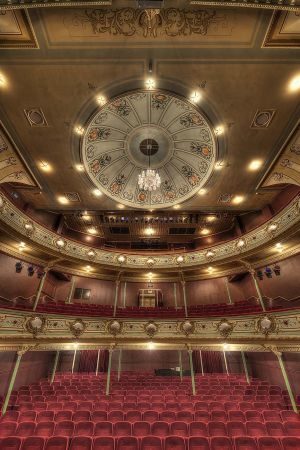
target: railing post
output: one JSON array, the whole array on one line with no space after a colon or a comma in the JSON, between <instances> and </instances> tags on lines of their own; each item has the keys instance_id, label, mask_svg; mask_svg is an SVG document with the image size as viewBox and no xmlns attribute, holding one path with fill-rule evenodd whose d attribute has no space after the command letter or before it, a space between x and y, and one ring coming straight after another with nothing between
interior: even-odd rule
<instances>
[{"instance_id":1,"label":"railing post","mask_svg":"<svg viewBox=\"0 0 300 450\"><path fill-rule=\"evenodd\" d=\"M188 313L187 306L186 296L185 281L183 280L181 281L183 293L184 308L185 310L185 317L188 317Z\"/></svg>"},{"instance_id":2,"label":"railing post","mask_svg":"<svg viewBox=\"0 0 300 450\"><path fill-rule=\"evenodd\" d=\"M229 286L228 278L226 276L225 278L225 283L227 294L228 299L228 303L230 304L234 303L232 301L232 299Z\"/></svg>"},{"instance_id":3,"label":"railing post","mask_svg":"<svg viewBox=\"0 0 300 450\"><path fill-rule=\"evenodd\" d=\"M33 307L33 311L35 311L37 307L41 296L42 290L43 289L47 274L47 269L44 269L44 270L41 277L39 284L38 289L35 300Z\"/></svg>"},{"instance_id":4,"label":"railing post","mask_svg":"<svg viewBox=\"0 0 300 450\"><path fill-rule=\"evenodd\" d=\"M98 373L99 365L100 353L100 349L98 349L97 358L96 369L95 374L97 377Z\"/></svg>"},{"instance_id":5,"label":"railing post","mask_svg":"<svg viewBox=\"0 0 300 450\"><path fill-rule=\"evenodd\" d=\"M126 308L126 295L127 283L126 280L124 284L123 295L123 307Z\"/></svg>"},{"instance_id":6,"label":"railing post","mask_svg":"<svg viewBox=\"0 0 300 450\"><path fill-rule=\"evenodd\" d=\"M51 377L50 383L52 384L54 380L55 376L58 363L59 357L59 353L61 352L57 351L56 350L55 361L54 359L54 364Z\"/></svg>"},{"instance_id":7,"label":"railing post","mask_svg":"<svg viewBox=\"0 0 300 450\"><path fill-rule=\"evenodd\" d=\"M117 316L116 315L117 305L118 299L118 295L119 285L120 281L118 280L116 280L116 286L115 297L114 302L113 317Z\"/></svg>"},{"instance_id":8,"label":"railing post","mask_svg":"<svg viewBox=\"0 0 300 450\"><path fill-rule=\"evenodd\" d=\"M118 370L117 377L118 381L120 381L121 371L122 355L122 349L119 349L118 362Z\"/></svg>"},{"instance_id":9,"label":"railing post","mask_svg":"<svg viewBox=\"0 0 300 450\"><path fill-rule=\"evenodd\" d=\"M227 375L229 375L228 367L227 362L226 353L224 349L223 352L223 353L225 365Z\"/></svg>"},{"instance_id":10,"label":"railing post","mask_svg":"<svg viewBox=\"0 0 300 450\"><path fill-rule=\"evenodd\" d=\"M72 367L71 371L73 375L74 372L75 362L76 357L77 349L75 348L73 356Z\"/></svg>"},{"instance_id":11,"label":"railing post","mask_svg":"<svg viewBox=\"0 0 300 450\"><path fill-rule=\"evenodd\" d=\"M285 383L289 396L292 406L294 412L298 413L298 410L293 392L292 391L287 373L285 367L284 363L282 359L282 353L278 351L274 350L273 351L277 357Z\"/></svg>"},{"instance_id":12,"label":"railing post","mask_svg":"<svg viewBox=\"0 0 300 450\"><path fill-rule=\"evenodd\" d=\"M246 359L245 355L243 351L241 351L242 359L245 373L246 379L248 384L250 384L250 380L248 370Z\"/></svg>"},{"instance_id":13,"label":"railing post","mask_svg":"<svg viewBox=\"0 0 300 450\"><path fill-rule=\"evenodd\" d=\"M110 393L110 385L111 367L112 359L113 349L109 349L109 353L108 368L107 374L106 387L106 395L107 397Z\"/></svg>"},{"instance_id":14,"label":"railing post","mask_svg":"<svg viewBox=\"0 0 300 450\"><path fill-rule=\"evenodd\" d=\"M203 362L202 357L202 352L203 351L199 350L200 361L201 367L202 376L204 376Z\"/></svg>"},{"instance_id":15,"label":"railing post","mask_svg":"<svg viewBox=\"0 0 300 450\"><path fill-rule=\"evenodd\" d=\"M75 289L76 281L76 277L74 276L72 276L71 280L71 284L68 296L67 295L66 303L71 303L71 302L73 298Z\"/></svg>"},{"instance_id":16,"label":"railing post","mask_svg":"<svg viewBox=\"0 0 300 450\"><path fill-rule=\"evenodd\" d=\"M176 310L178 308L177 301L177 287L176 282L173 283L174 293L174 304Z\"/></svg>"},{"instance_id":17,"label":"railing post","mask_svg":"<svg viewBox=\"0 0 300 450\"><path fill-rule=\"evenodd\" d=\"M196 394L195 380L194 373L193 360L192 356L193 352L192 350L188 350L189 357L190 369L191 374L192 392L193 396L197 395Z\"/></svg>"},{"instance_id":18,"label":"railing post","mask_svg":"<svg viewBox=\"0 0 300 450\"><path fill-rule=\"evenodd\" d=\"M255 271L252 269L250 269L250 273L254 282L257 293L260 303L261 306L263 311L267 311L266 310L263 299L258 283L255 275Z\"/></svg>"},{"instance_id":19,"label":"railing post","mask_svg":"<svg viewBox=\"0 0 300 450\"><path fill-rule=\"evenodd\" d=\"M17 358L14 367L13 372L11 376L8 389L5 398L2 408L2 416L5 415L9 402L14 385L17 374L22 357L25 352L24 350L21 350L17 352Z\"/></svg>"},{"instance_id":20,"label":"railing post","mask_svg":"<svg viewBox=\"0 0 300 450\"><path fill-rule=\"evenodd\" d=\"M180 375L180 379L181 381L183 380L183 376L182 361L182 354L180 349L178 352L179 357L179 361Z\"/></svg>"}]
</instances>

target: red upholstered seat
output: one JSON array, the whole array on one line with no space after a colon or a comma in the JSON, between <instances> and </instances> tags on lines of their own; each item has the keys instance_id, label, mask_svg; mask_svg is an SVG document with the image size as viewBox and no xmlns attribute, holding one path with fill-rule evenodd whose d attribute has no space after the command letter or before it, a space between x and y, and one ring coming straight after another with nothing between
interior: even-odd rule
<instances>
[{"instance_id":1,"label":"red upholstered seat","mask_svg":"<svg viewBox=\"0 0 300 450\"><path fill-rule=\"evenodd\" d=\"M35 431L35 436L45 437L48 438L52 436L54 432L55 424L53 421L47 421L49 422L43 421L45 422L40 422L36 424Z\"/></svg>"},{"instance_id":2,"label":"red upholstered seat","mask_svg":"<svg viewBox=\"0 0 300 450\"><path fill-rule=\"evenodd\" d=\"M247 434L250 436L257 437L255 438L262 436L267 436L267 434L268 434L264 423L262 422L258 422L252 421L254 422L246 422Z\"/></svg>"},{"instance_id":3,"label":"red upholstered seat","mask_svg":"<svg viewBox=\"0 0 300 450\"><path fill-rule=\"evenodd\" d=\"M187 423L191 423L194 420L193 413L190 411L183 410L176 413L176 418L178 421L182 421Z\"/></svg>"},{"instance_id":4,"label":"red upholstered seat","mask_svg":"<svg viewBox=\"0 0 300 450\"><path fill-rule=\"evenodd\" d=\"M230 438L223 436L216 436L211 438L211 450L232 450L232 446Z\"/></svg>"},{"instance_id":5,"label":"red upholstered seat","mask_svg":"<svg viewBox=\"0 0 300 450\"><path fill-rule=\"evenodd\" d=\"M300 437L285 437L281 439L281 441L283 450L296 450L300 449Z\"/></svg>"},{"instance_id":6,"label":"red upholstered seat","mask_svg":"<svg viewBox=\"0 0 300 450\"><path fill-rule=\"evenodd\" d=\"M92 450L92 446L93 442L91 437L85 436L77 436L73 438L72 437L71 443L69 449L72 450Z\"/></svg>"},{"instance_id":7,"label":"red upholstered seat","mask_svg":"<svg viewBox=\"0 0 300 450\"><path fill-rule=\"evenodd\" d=\"M121 437L117 439L117 441L116 450L139 450L139 442L137 438L136 437L128 436L124 436L126 437Z\"/></svg>"},{"instance_id":8,"label":"red upholstered seat","mask_svg":"<svg viewBox=\"0 0 300 450\"><path fill-rule=\"evenodd\" d=\"M110 437L106 437L98 436L100 437L95 437L93 440L93 450L114 450L114 444L115 446L114 438Z\"/></svg>"},{"instance_id":9,"label":"red upholstered seat","mask_svg":"<svg viewBox=\"0 0 300 450\"><path fill-rule=\"evenodd\" d=\"M245 412L246 421L252 421L263 422L263 420L262 416L260 412L255 410L249 410Z\"/></svg>"},{"instance_id":10,"label":"red upholstered seat","mask_svg":"<svg viewBox=\"0 0 300 450\"><path fill-rule=\"evenodd\" d=\"M129 410L131 411L127 411L125 415L125 420L131 422L143 421L142 420L142 412L137 410Z\"/></svg>"},{"instance_id":11,"label":"red upholstered seat","mask_svg":"<svg viewBox=\"0 0 300 450\"><path fill-rule=\"evenodd\" d=\"M139 437L143 437L151 434L151 430L150 432L151 427L150 423L143 421L139 421L132 424L132 435Z\"/></svg>"},{"instance_id":12,"label":"red upholstered seat","mask_svg":"<svg viewBox=\"0 0 300 450\"><path fill-rule=\"evenodd\" d=\"M231 410L233 411L228 411L228 417L229 421L233 421L244 422L246 421L245 416L243 412L238 410Z\"/></svg>"},{"instance_id":13,"label":"red upholstered seat","mask_svg":"<svg viewBox=\"0 0 300 450\"><path fill-rule=\"evenodd\" d=\"M159 413L156 411L152 410L148 410L143 412L143 420L148 422L152 423L159 420Z\"/></svg>"},{"instance_id":14,"label":"red upholstered seat","mask_svg":"<svg viewBox=\"0 0 300 450\"><path fill-rule=\"evenodd\" d=\"M294 421L286 421L288 422L284 422L284 427L285 435L287 436L291 436L300 437L300 422Z\"/></svg>"},{"instance_id":15,"label":"red upholstered seat","mask_svg":"<svg viewBox=\"0 0 300 450\"><path fill-rule=\"evenodd\" d=\"M227 431L229 436L231 437L246 436L247 434L247 432L245 424L243 422L233 421L229 421L227 424Z\"/></svg>"},{"instance_id":16,"label":"red upholstered seat","mask_svg":"<svg viewBox=\"0 0 300 450\"><path fill-rule=\"evenodd\" d=\"M99 410L95 410L91 412L91 420L94 422L106 421L107 419L107 412L105 411Z\"/></svg>"},{"instance_id":17,"label":"red upholstered seat","mask_svg":"<svg viewBox=\"0 0 300 450\"><path fill-rule=\"evenodd\" d=\"M74 422L89 421L90 419L90 412L86 410L77 411L73 413L72 420Z\"/></svg>"},{"instance_id":18,"label":"red upholstered seat","mask_svg":"<svg viewBox=\"0 0 300 450\"><path fill-rule=\"evenodd\" d=\"M122 422L116 422L113 427L113 434L115 437L122 436L131 436L131 423L129 422L124 421Z\"/></svg>"},{"instance_id":19,"label":"red upholstered seat","mask_svg":"<svg viewBox=\"0 0 300 450\"><path fill-rule=\"evenodd\" d=\"M26 437L22 444L21 449L22 450L44 450L45 442L44 438L42 437L35 436Z\"/></svg>"},{"instance_id":20,"label":"red upholstered seat","mask_svg":"<svg viewBox=\"0 0 300 450\"><path fill-rule=\"evenodd\" d=\"M72 420L72 416L73 414L71 410L62 410L64 411L59 411L55 413L55 419L54 417L55 422L59 422L63 421Z\"/></svg>"},{"instance_id":21,"label":"red upholstered seat","mask_svg":"<svg viewBox=\"0 0 300 450\"><path fill-rule=\"evenodd\" d=\"M169 436L165 438L165 450L185 450L185 441L183 437L177 436Z\"/></svg>"},{"instance_id":22,"label":"red upholstered seat","mask_svg":"<svg viewBox=\"0 0 300 450\"><path fill-rule=\"evenodd\" d=\"M166 422L170 423L175 421L176 419L176 415L174 411L164 411L160 413L160 420Z\"/></svg>"},{"instance_id":23,"label":"red upholstered seat","mask_svg":"<svg viewBox=\"0 0 300 450\"><path fill-rule=\"evenodd\" d=\"M274 437L259 437L257 441L259 450L281 450L281 445L279 440Z\"/></svg>"},{"instance_id":24,"label":"red upholstered seat","mask_svg":"<svg viewBox=\"0 0 300 450\"><path fill-rule=\"evenodd\" d=\"M22 442L21 438L13 436L11 436L9 437L1 438L0 441L0 449L3 450L18 450L21 448L21 444Z\"/></svg>"},{"instance_id":25,"label":"red upholstered seat","mask_svg":"<svg viewBox=\"0 0 300 450\"><path fill-rule=\"evenodd\" d=\"M285 431L282 423L277 421L267 421L269 422L265 422L266 428L269 435L269 436L278 437L282 437L285 435Z\"/></svg>"},{"instance_id":26,"label":"red upholstered seat","mask_svg":"<svg viewBox=\"0 0 300 450\"><path fill-rule=\"evenodd\" d=\"M16 436L24 438L29 436L33 436L34 435L35 427L35 422L21 422L17 427L15 434Z\"/></svg>"},{"instance_id":27,"label":"red upholstered seat","mask_svg":"<svg viewBox=\"0 0 300 450\"><path fill-rule=\"evenodd\" d=\"M55 427L54 434L57 436L71 437L73 436L74 428L74 423L71 421L60 421L62 422L58 422Z\"/></svg>"},{"instance_id":28,"label":"red upholstered seat","mask_svg":"<svg viewBox=\"0 0 300 450\"><path fill-rule=\"evenodd\" d=\"M0 423L0 437L14 436L16 430L17 424L16 422L12 422L6 421Z\"/></svg>"},{"instance_id":29,"label":"red upholstered seat","mask_svg":"<svg viewBox=\"0 0 300 450\"><path fill-rule=\"evenodd\" d=\"M158 437L154 436L143 436L140 443L140 450L163 450L163 444L162 440Z\"/></svg>"},{"instance_id":30,"label":"red upholstered seat","mask_svg":"<svg viewBox=\"0 0 300 450\"><path fill-rule=\"evenodd\" d=\"M188 441L188 450L210 450L210 447L208 438L204 437L200 437L192 436L194 437L190 437Z\"/></svg>"},{"instance_id":31,"label":"red upholstered seat","mask_svg":"<svg viewBox=\"0 0 300 450\"><path fill-rule=\"evenodd\" d=\"M294 412L295 411L287 410L282 410L280 413L281 417L283 422L290 421L300 421L300 415Z\"/></svg>"},{"instance_id":32,"label":"red upholstered seat","mask_svg":"<svg viewBox=\"0 0 300 450\"><path fill-rule=\"evenodd\" d=\"M37 413L36 419L36 423L53 421L54 419L54 411L50 411L46 410L48 411L41 411Z\"/></svg>"},{"instance_id":33,"label":"red upholstered seat","mask_svg":"<svg viewBox=\"0 0 300 450\"><path fill-rule=\"evenodd\" d=\"M124 415L122 410L117 410L109 412L107 416L107 420L114 423L120 421L122 421L124 419Z\"/></svg>"},{"instance_id":34,"label":"red upholstered seat","mask_svg":"<svg viewBox=\"0 0 300 450\"><path fill-rule=\"evenodd\" d=\"M10 410L6 412L5 415L0 418L1 422L17 422L19 417L19 412L14 410Z\"/></svg>"},{"instance_id":35,"label":"red upholstered seat","mask_svg":"<svg viewBox=\"0 0 300 450\"><path fill-rule=\"evenodd\" d=\"M161 421L157 421L157 422L152 423L151 427L151 431L152 435L159 437L165 437L169 435L169 426L168 422Z\"/></svg>"},{"instance_id":36,"label":"red upholstered seat","mask_svg":"<svg viewBox=\"0 0 300 450\"><path fill-rule=\"evenodd\" d=\"M255 438L251 437L236 437L234 440L235 450L258 450L257 444Z\"/></svg>"},{"instance_id":37,"label":"red upholstered seat","mask_svg":"<svg viewBox=\"0 0 300 450\"><path fill-rule=\"evenodd\" d=\"M87 421L83 421L75 423L74 436L93 436L94 430L94 426L93 422Z\"/></svg>"},{"instance_id":38,"label":"red upholstered seat","mask_svg":"<svg viewBox=\"0 0 300 450\"><path fill-rule=\"evenodd\" d=\"M190 436L205 437L209 436L208 435L208 430L207 425L206 423L197 421L198 422L192 422L189 427L189 432Z\"/></svg>"},{"instance_id":39,"label":"red upholstered seat","mask_svg":"<svg viewBox=\"0 0 300 450\"><path fill-rule=\"evenodd\" d=\"M210 413L206 411L202 411L203 410L199 411L195 411L194 416L195 421L198 421L207 423L211 420Z\"/></svg>"},{"instance_id":40,"label":"red upholstered seat","mask_svg":"<svg viewBox=\"0 0 300 450\"><path fill-rule=\"evenodd\" d=\"M227 432L226 428L225 423L218 421L212 421L208 423L208 426L209 436L227 436Z\"/></svg>"},{"instance_id":41,"label":"red upholstered seat","mask_svg":"<svg viewBox=\"0 0 300 450\"><path fill-rule=\"evenodd\" d=\"M170 434L174 435L175 436L181 436L185 437L188 436L188 424L184 422L176 421L170 424Z\"/></svg>"}]
</instances>

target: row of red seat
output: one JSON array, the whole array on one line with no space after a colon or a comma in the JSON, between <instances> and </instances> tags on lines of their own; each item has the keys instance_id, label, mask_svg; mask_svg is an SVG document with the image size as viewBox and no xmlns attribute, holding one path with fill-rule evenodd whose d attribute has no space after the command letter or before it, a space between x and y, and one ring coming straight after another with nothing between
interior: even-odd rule
<instances>
[{"instance_id":1,"label":"row of red seat","mask_svg":"<svg viewBox=\"0 0 300 450\"><path fill-rule=\"evenodd\" d=\"M51 437L52 435L69 437L78 436L111 436L115 437L126 436L134 436L141 437L147 435L151 435L161 437L166 437L170 435L186 437L193 436L202 436L206 437L221 436L228 436L232 438L239 436L250 436L255 437L268 436L275 437L293 436L300 437L300 421L294 421L283 422L269 421L265 423L257 421L249 421L245 422L233 421L224 422L220 421L211 421L207 423L198 421L187 423L183 421L177 421L170 423L163 421L151 422L141 421L134 422L124 421L116 422L102 421L98 422L88 421L75 422L71 420L65 420L58 422L50 421L40 422L36 424L34 421L21 422L17 424L16 422L4 422L0 423L0 438L10 436L17 436L23 438L35 435L45 437Z\"/></svg>"},{"instance_id":2,"label":"row of red seat","mask_svg":"<svg viewBox=\"0 0 300 450\"><path fill-rule=\"evenodd\" d=\"M210 438L202 437L191 437L187 439L176 436L169 436L164 439L153 436L145 436L141 438L131 437L123 437L117 438L109 437L98 437L94 438L86 436L75 437L70 440L65 437L52 437L48 439L42 437L32 436L23 440L18 437L10 437L0 440L0 449L3 450L99 450L271 450L300 450L300 438L294 437L285 437L280 439L269 437L261 437L257 439L249 437L238 437L233 440L227 437L214 437Z\"/></svg>"},{"instance_id":3,"label":"row of red seat","mask_svg":"<svg viewBox=\"0 0 300 450\"><path fill-rule=\"evenodd\" d=\"M164 411L160 413L151 409L143 412L137 410L133 410L125 412L121 411L112 411L108 413L102 410L86 411L80 411L68 410L56 411L50 410L36 411L32 410L21 412L14 410L9 410L0 420L0 424L4 422L23 422L30 421L38 423L48 421L58 422L68 420L72 420L73 422L86 421L90 420L94 422L103 421L108 421L113 423L119 421L135 422L144 421L151 423L161 420L170 423L174 421L184 421L189 424L194 420L206 423L213 421L234 421L243 422L258 421L263 423L273 421L275 422L300 421L299 415L290 410L264 410L264 411L250 410L244 411L237 410L221 411L217 410L212 412L202 411L198 411L192 414L188 411L181 411L176 414L172 412Z\"/></svg>"}]
</instances>

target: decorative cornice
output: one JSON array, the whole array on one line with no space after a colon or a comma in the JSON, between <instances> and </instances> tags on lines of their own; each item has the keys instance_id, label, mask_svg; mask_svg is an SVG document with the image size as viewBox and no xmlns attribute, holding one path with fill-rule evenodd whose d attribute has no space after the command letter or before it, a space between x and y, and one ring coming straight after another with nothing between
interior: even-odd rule
<instances>
[{"instance_id":1,"label":"decorative cornice","mask_svg":"<svg viewBox=\"0 0 300 450\"><path fill-rule=\"evenodd\" d=\"M243 237L245 245L241 247L237 245L241 238L234 239L207 249L186 253L181 268L195 268L226 260L241 260L258 249L269 244L274 240L300 223L300 196L296 196L281 212L259 227L247 233ZM28 222L28 217L14 205L1 193L0 198L0 221L35 244L47 249L48 253L59 256L63 259L74 260L80 260L90 263L89 255L90 247L61 236L53 232L31 219L33 226L32 232L29 237L25 227ZM151 255L126 254L126 260L122 264L122 270L151 268L158 269L174 269L179 253L161 255ZM95 248L95 257L93 262L102 266L120 268L119 258L120 253ZM151 266L148 265L151 258Z\"/></svg>"}]
</instances>

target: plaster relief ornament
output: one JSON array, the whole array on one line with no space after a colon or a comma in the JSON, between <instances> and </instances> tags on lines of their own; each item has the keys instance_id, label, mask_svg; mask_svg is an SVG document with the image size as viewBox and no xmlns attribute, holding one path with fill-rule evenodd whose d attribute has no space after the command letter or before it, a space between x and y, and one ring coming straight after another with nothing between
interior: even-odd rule
<instances>
[{"instance_id":1,"label":"plaster relief ornament","mask_svg":"<svg viewBox=\"0 0 300 450\"><path fill-rule=\"evenodd\" d=\"M25 221L24 225L25 231L27 236L30 237L32 236L35 230L35 229L34 225L32 221L28 220L29 221Z\"/></svg>"},{"instance_id":2,"label":"plaster relief ornament","mask_svg":"<svg viewBox=\"0 0 300 450\"><path fill-rule=\"evenodd\" d=\"M78 337L83 334L86 328L86 326L84 322L80 319L77 319L75 320L69 324L70 330L72 334L76 337Z\"/></svg>"},{"instance_id":3,"label":"plaster relief ornament","mask_svg":"<svg viewBox=\"0 0 300 450\"><path fill-rule=\"evenodd\" d=\"M190 334L194 333L195 329L195 327L194 323L189 321L185 321L180 324L180 328L181 332L185 334L187 337Z\"/></svg>"},{"instance_id":4,"label":"plaster relief ornament","mask_svg":"<svg viewBox=\"0 0 300 450\"><path fill-rule=\"evenodd\" d=\"M122 323L116 320L115 320L108 322L107 327L108 332L113 335L115 335L119 334L122 330Z\"/></svg>"},{"instance_id":5,"label":"plaster relief ornament","mask_svg":"<svg viewBox=\"0 0 300 450\"><path fill-rule=\"evenodd\" d=\"M152 321L148 322L144 327L145 331L149 337L153 337L158 331L158 325Z\"/></svg>"},{"instance_id":6,"label":"plaster relief ornament","mask_svg":"<svg viewBox=\"0 0 300 450\"><path fill-rule=\"evenodd\" d=\"M115 201L130 207L146 209L167 208L191 198L202 188L212 174L217 156L217 147L213 131L208 121L198 106L169 92L154 89L150 91L140 90L127 92L102 105L90 119L84 133L81 145L82 161L87 174L95 187ZM138 176L148 170L152 170L156 180L151 178L150 189Z\"/></svg>"},{"instance_id":7,"label":"plaster relief ornament","mask_svg":"<svg viewBox=\"0 0 300 450\"><path fill-rule=\"evenodd\" d=\"M87 251L87 255L88 259L92 261L95 260L96 256L97 256L96 252L92 249L90 249Z\"/></svg>"},{"instance_id":8,"label":"plaster relief ornament","mask_svg":"<svg viewBox=\"0 0 300 450\"><path fill-rule=\"evenodd\" d=\"M219 332L222 337L227 337L232 333L233 329L233 324L227 321L227 319L223 319L218 323L217 328Z\"/></svg>"},{"instance_id":9,"label":"plaster relief ornament","mask_svg":"<svg viewBox=\"0 0 300 450\"><path fill-rule=\"evenodd\" d=\"M4 205L5 205L4 199L2 195L0 195L0 211L1 213L4 209Z\"/></svg>"},{"instance_id":10,"label":"plaster relief ornament","mask_svg":"<svg viewBox=\"0 0 300 450\"><path fill-rule=\"evenodd\" d=\"M276 321L273 317L265 315L265 316L258 319L257 323L257 327L258 331L266 335L276 331L277 326Z\"/></svg>"},{"instance_id":11,"label":"plaster relief ornament","mask_svg":"<svg viewBox=\"0 0 300 450\"><path fill-rule=\"evenodd\" d=\"M36 315L29 317L26 321L25 326L27 331L33 334L34 337L36 337L38 333L42 333L44 330L46 323L46 318L42 316L38 315Z\"/></svg>"}]
</instances>

